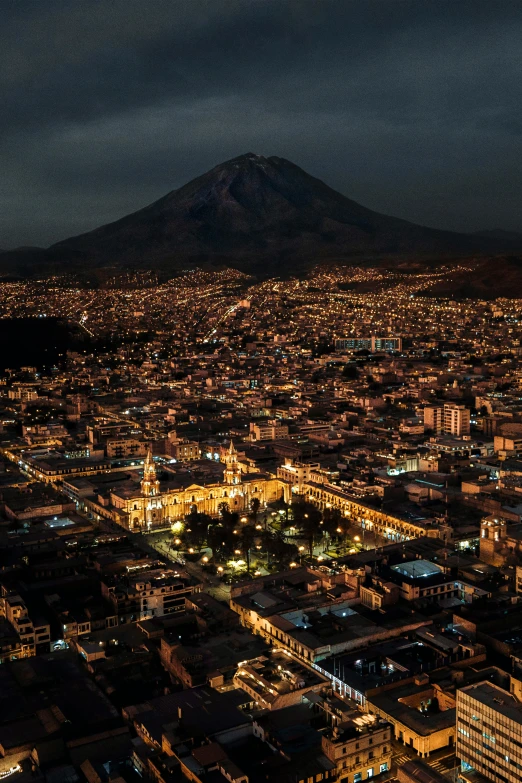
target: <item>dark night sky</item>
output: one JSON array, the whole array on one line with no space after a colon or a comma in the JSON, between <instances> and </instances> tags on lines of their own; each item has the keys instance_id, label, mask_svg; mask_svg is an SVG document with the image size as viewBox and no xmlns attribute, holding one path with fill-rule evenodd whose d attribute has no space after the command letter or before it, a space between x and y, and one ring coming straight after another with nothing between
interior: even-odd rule
<instances>
[{"instance_id":1,"label":"dark night sky","mask_svg":"<svg viewBox=\"0 0 522 783\"><path fill-rule=\"evenodd\" d=\"M286 157L367 207L436 227L467 231L491 227L522 231L522 0L157 0L2 0L0 34L0 137L1 203L0 248L26 244L46 244L89 229L141 207L224 160L248 151Z\"/></svg>"}]
</instances>

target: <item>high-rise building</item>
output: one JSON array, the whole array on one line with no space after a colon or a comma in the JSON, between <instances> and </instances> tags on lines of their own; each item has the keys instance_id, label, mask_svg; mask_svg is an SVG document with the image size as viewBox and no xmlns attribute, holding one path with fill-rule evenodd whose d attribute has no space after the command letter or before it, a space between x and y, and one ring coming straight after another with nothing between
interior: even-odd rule
<instances>
[{"instance_id":1,"label":"high-rise building","mask_svg":"<svg viewBox=\"0 0 522 783\"><path fill-rule=\"evenodd\" d=\"M371 352L400 352L402 349L402 338L398 337L384 337L372 336L370 337L360 337L340 338L335 340L335 346L336 350L367 350Z\"/></svg>"},{"instance_id":2,"label":"high-rise building","mask_svg":"<svg viewBox=\"0 0 522 783\"><path fill-rule=\"evenodd\" d=\"M443 410L441 406L428 406L424 408L424 426L425 430L430 430L439 435L443 429Z\"/></svg>"},{"instance_id":3,"label":"high-rise building","mask_svg":"<svg viewBox=\"0 0 522 783\"><path fill-rule=\"evenodd\" d=\"M477 771L482 777L495 783L519 783L522 777L522 703L513 695L488 680L457 690L457 735L456 752L461 761L461 780L477 783Z\"/></svg>"},{"instance_id":4,"label":"high-rise building","mask_svg":"<svg viewBox=\"0 0 522 783\"><path fill-rule=\"evenodd\" d=\"M400 352L402 349L402 338L396 337L380 337L372 336L372 352Z\"/></svg>"},{"instance_id":5,"label":"high-rise building","mask_svg":"<svg viewBox=\"0 0 522 783\"><path fill-rule=\"evenodd\" d=\"M424 409L424 426L426 430L431 430L436 434L444 433L459 437L470 434L470 411L464 406L451 403L444 403L444 406L438 405L426 406Z\"/></svg>"},{"instance_id":6,"label":"high-rise building","mask_svg":"<svg viewBox=\"0 0 522 783\"><path fill-rule=\"evenodd\" d=\"M448 403L445 403L443 413L443 428L446 433L459 437L465 435L469 435L470 431L470 411L465 406Z\"/></svg>"},{"instance_id":7,"label":"high-rise building","mask_svg":"<svg viewBox=\"0 0 522 783\"><path fill-rule=\"evenodd\" d=\"M372 337L352 337L350 338L340 338L335 341L335 346L337 350L366 350L371 351L372 347Z\"/></svg>"}]
</instances>

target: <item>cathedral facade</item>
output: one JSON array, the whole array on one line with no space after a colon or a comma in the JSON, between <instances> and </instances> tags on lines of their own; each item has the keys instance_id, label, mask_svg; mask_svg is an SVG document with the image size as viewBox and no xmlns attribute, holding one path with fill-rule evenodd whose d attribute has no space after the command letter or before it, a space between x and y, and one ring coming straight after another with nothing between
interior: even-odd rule
<instances>
[{"instance_id":1,"label":"cathedral facade","mask_svg":"<svg viewBox=\"0 0 522 783\"><path fill-rule=\"evenodd\" d=\"M134 532L144 531L167 526L183 519L194 510L214 516L219 515L219 508L222 503L226 503L232 512L246 512L250 510L251 499L257 498L260 502L261 507L281 497L283 487L279 480L262 473L243 473L238 462L237 453L232 442L225 456L223 482L204 485L193 484L184 488L168 489L162 492L151 453L149 452L144 463L143 476L139 489L131 492L111 491L111 517L122 526Z\"/></svg>"}]
</instances>

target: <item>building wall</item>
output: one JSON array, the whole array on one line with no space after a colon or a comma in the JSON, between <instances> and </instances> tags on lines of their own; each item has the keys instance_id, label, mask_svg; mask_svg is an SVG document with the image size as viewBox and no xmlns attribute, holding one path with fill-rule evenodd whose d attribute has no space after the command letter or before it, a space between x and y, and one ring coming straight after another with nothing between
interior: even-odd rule
<instances>
[{"instance_id":1,"label":"building wall","mask_svg":"<svg viewBox=\"0 0 522 783\"><path fill-rule=\"evenodd\" d=\"M322 741L322 750L329 760L336 764L338 779L351 783L357 774L361 775L361 780L368 780L368 770L372 769L371 778L391 769L392 753L391 737L392 727L388 725L370 732L364 732L344 742L339 738L335 738L335 728L333 737L323 736Z\"/></svg>"},{"instance_id":2,"label":"building wall","mask_svg":"<svg viewBox=\"0 0 522 783\"><path fill-rule=\"evenodd\" d=\"M445 403L443 413L443 421L444 431L449 434L459 437L470 434L470 411L462 405L453 405Z\"/></svg>"},{"instance_id":3,"label":"building wall","mask_svg":"<svg viewBox=\"0 0 522 783\"><path fill-rule=\"evenodd\" d=\"M369 711L382 717L390 722L394 727L394 734L395 738L404 744L414 748L415 751L422 757L426 757L437 750L454 744L455 740L455 727L454 725L434 731L426 736L417 732L412 728L408 726L374 705L369 700Z\"/></svg>"},{"instance_id":4,"label":"building wall","mask_svg":"<svg viewBox=\"0 0 522 783\"><path fill-rule=\"evenodd\" d=\"M124 513L114 515L113 520L133 531L163 526L181 520L195 508L200 512L215 516L219 515L219 505L224 502L228 503L230 510L240 512L249 510L251 501L254 497L259 499L262 506L279 498L281 494L278 480L261 478L246 480L249 474L244 474L245 478L241 483L234 485L224 483L204 486L192 485L186 488L167 492L161 492L157 495L129 498L122 498L115 493L111 495L112 505Z\"/></svg>"},{"instance_id":5,"label":"building wall","mask_svg":"<svg viewBox=\"0 0 522 783\"><path fill-rule=\"evenodd\" d=\"M147 451L147 444L143 441L136 439L122 439L118 439L108 440L106 444L106 454L108 458L123 458L142 457L146 455Z\"/></svg>"},{"instance_id":6,"label":"building wall","mask_svg":"<svg viewBox=\"0 0 522 783\"><path fill-rule=\"evenodd\" d=\"M504 701L512 700L510 695L501 689L493 686L494 692L498 692L498 701L485 704L473 695L473 686L457 691L457 756L464 762L495 783L519 783L522 777L522 710L519 718L513 710L513 717L509 717L496 708L497 702L500 708Z\"/></svg>"},{"instance_id":7,"label":"building wall","mask_svg":"<svg viewBox=\"0 0 522 783\"><path fill-rule=\"evenodd\" d=\"M360 525L366 529L371 530L392 541L408 540L426 535L426 530L424 526L367 506L341 491L336 487L325 485L320 485L308 483L304 485L303 492L305 499L317 506L322 510L326 508L338 508L343 515L352 523Z\"/></svg>"}]
</instances>

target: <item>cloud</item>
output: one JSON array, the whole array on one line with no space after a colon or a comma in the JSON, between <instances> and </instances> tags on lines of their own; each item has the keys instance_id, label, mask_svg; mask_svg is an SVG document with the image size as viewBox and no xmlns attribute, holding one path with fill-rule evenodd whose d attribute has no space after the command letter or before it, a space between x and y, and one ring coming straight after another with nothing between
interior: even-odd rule
<instances>
[{"instance_id":1,"label":"cloud","mask_svg":"<svg viewBox=\"0 0 522 783\"><path fill-rule=\"evenodd\" d=\"M0 247L31 243L46 244L116 218L151 201L217 163L248 150L287 157L368 207L437 227L464 231L494 226L520 231L522 156L519 139L522 122L522 62L519 43L522 30L522 8L518 2L402 0L177 0L54 0L38 3L20 1L8 3L1 35L0 88L4 103L0 116L0 164L2 168Z\"/></svg>"}]
</instances>

